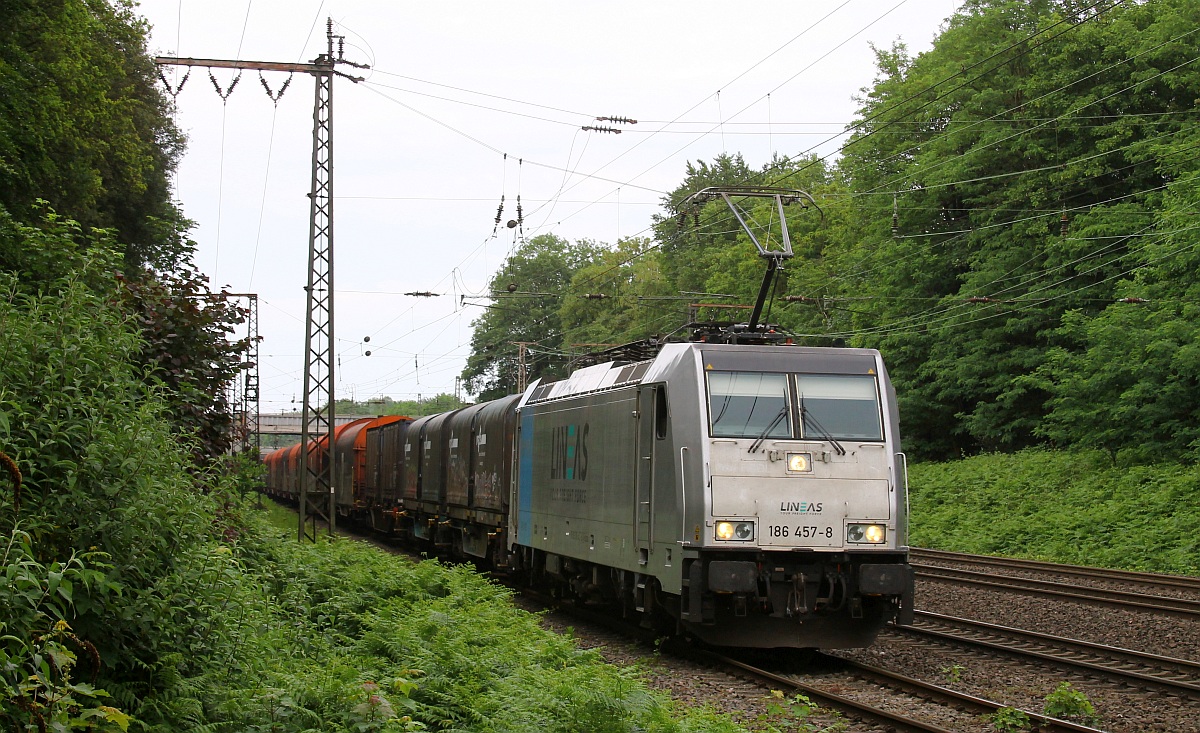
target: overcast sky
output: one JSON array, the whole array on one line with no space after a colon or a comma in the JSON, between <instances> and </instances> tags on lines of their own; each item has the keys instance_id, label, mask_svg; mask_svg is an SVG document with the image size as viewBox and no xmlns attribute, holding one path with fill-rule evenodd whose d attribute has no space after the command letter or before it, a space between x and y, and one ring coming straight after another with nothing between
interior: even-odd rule
<instances>
[{"instance_id":1,"label":"overcast sky","mask_svg":"<svg viewBox=\"0 0 1200 733\"><path fill-rule=\"evenodd\" d=\"M927 49L956 0L756 0L740 3L688 0L370 2L362 0L145 0L140 10L152 25L151 53L184 57L309 62L326 48L326 18L345 39L345 58L370 65L361 84L339 77L334 87L336 396L411 399L455 390L482 300L492 274L512 248L519 230L493 225L502 194L505 220L514 219L520 195L526 239L541 233L613 243L619 238L645 235L664 194L681 183L688 160L711 160L722 152L742 153L750 167L762 167L773 155L834 154L856 107L852 97L875 78L871 44L886 47L902 39L914 54ZM312 77L295 75L277 105L267 96L263 81L277 94L289 75L246 71L224 103L205 68L193 68L177 98L177 124L189 137L174 189L186 215L196 222L197 264L215 287L259 294L262 411L290 411L301 406L314 87ZM238 72L215 69L215 84L227 91ZM637 119L636 126L594 122L599 115ZM581 131L587 125L620 126L621 135ZM187 70L167 68L165 78L177 86ZM405 296L414 290L438 293L433 299Z\"/></svg>"}]
</instances>

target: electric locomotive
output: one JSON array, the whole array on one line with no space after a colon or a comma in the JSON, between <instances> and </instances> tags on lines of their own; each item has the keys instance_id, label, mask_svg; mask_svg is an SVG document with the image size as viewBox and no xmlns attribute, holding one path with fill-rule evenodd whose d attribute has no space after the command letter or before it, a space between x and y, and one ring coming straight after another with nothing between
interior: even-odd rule
<instances>
[{"instance_id":1,"label":"electric locomotive","mask_svg":"<svg viewBox=\"0 0 1200 733\"><path fill-rule=\"evenodd\" d=\"M869 645L885 622L912 620L913 578L907 559L905 462L899 446L895 397L880 355L872 350L673 342L648 362L588 366L560 382L533 385L520 400L508 529L513 565L554 581L583 600L616 603L648 620L669 619L684 631L712 644L748 647L853 647Z\"/></svg>"}]
</instances>

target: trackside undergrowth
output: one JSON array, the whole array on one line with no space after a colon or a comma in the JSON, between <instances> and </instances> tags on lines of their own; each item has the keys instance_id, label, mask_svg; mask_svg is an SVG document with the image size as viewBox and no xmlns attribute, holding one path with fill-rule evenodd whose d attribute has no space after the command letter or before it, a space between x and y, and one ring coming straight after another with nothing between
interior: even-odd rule
<instances>
[{"instance_id":1,"label":"trackside undergrowth","mask_svg":"<svg viewBox=\"0 0 1200 733\"><path fill-rule=\"evenodd\" d=\"M1013 454L988 454L953 462L915 464L910 468L911 512L911 543L916 546L973 553L1022 557L1074 564L1189 575L1200 575L1200 538L1194 529L1200 525L1200 466L1175 464L1118 466L1102 451L1069 452L1029 449Z\"/></svg>"}]
</instances>

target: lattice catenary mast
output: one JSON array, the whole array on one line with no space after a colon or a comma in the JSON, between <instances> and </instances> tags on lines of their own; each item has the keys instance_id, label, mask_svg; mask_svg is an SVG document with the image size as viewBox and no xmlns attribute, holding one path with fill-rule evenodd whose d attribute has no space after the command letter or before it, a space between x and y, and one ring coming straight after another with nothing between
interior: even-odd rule
<instances>
[{"instance_id":1,"label":"lattice catenary mast","mask_svg":"<svg viewBox=\"0 0 1200 733\"><path fill-rule=\"evenodd\" d=\"M309 273L308 277L302 444L308 446L306 469L301 471L298 538L316 540L318 519L326 521L330 535L335 531L336 515L332 460L333 438L335 420L333 258L333 76L342 76L356 82L364 80L335 70L338 64L368 68L343 59L343 37L333 35L332 19L327 19L327 51L310 63L298 63L159 57L154 60L156 64L306 73L314 75L316 88L313 118L312 179L310 191ZM335 37L338 41L337 57L333 54ZM232 84L223 97L233 90Z\"/></svg>"}]
</instances>

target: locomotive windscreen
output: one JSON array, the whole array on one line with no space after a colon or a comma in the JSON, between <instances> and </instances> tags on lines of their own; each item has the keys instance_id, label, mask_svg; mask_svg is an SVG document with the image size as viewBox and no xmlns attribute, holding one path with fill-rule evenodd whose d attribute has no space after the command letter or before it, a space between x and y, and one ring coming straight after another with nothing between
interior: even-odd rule
<instances>
[{"instance_id":1,"label":"locomotive windscreen","mask_svg":"<svg viewBox=\"0 0 1200 733\"><path fill-rule=\"evenodd\" d=\"M802 437L822 437L820 433L839 439L874 441L883 441L880 411L875 377L869 376L829 375L804 375L796 375L798 402L802 414L801 427Z\"/></svg>"},{"instance_id":2,"label":"locomotive windscreen","mask_svg":"<svg viewBox=\"0 0 1200 733\"><path fill-rule=\"evenodd\" d=\"M870 375L827 375L708 371L710 434L714 437L754 438L837 439L883 441L882 422L876 378ZM793 415L799 415L800 420L793 420Z\"/></svg>"},{"instance_id":3,"label":"locomotive windscreen","mask_svg":"<svg viewBox=\"0 0 1200 733\"><path fill-rule=\"evenodd\" d=\"M711 433L713 437L787 437L791 437L791 426L788 393L787 375L750 372L715 372L709 374Z\"/></svg>"}]
</instances>

